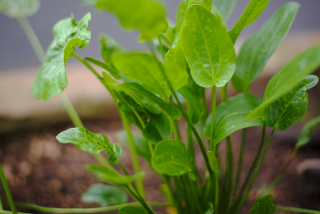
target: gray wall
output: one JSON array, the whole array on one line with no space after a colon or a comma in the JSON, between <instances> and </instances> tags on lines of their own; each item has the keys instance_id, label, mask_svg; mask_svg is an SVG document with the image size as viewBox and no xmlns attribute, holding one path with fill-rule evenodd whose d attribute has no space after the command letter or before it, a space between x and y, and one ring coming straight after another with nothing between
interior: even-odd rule
<instances>
[{"instance_id":1,"label":"gray wall","mask_svg":"<svg viewBox=\"0 0 320 214\"><path fill-rule=\"evenodd\" d=\"M61 19L69 17L72 12L77 20L81 19L86 12L91 12L92 16L92 20L88 26L92 33L92 38L90 43L86 49L76 51L82 56L99 57L99 46L98 37L101 32L113 37L123 46L127 49L145 49L146 45L137 42L138 35L134 32L124 32L118 25L116 18L109 14L102 12L96 12L89 6L81 5L78 1L72 0L42 0L40 10L34 15L28 18L45 50L52 40L52 28L55 23ZM40 65L25 35L17 21L4 16L0 14L0 71L11 68ZM292 27L291 32L301 30L320 29L320 0L296 0L302 5ZM241 35L245 36L250 34L257 30L281 5L290 0L271 0L266 9L255 23L245 29ZM228 28L232 27L239 17L249 1L250 0L238 0L235 10L228 22ZM174 20L176 10L181 0L163 0L169 9L168 13L171 19Z\"/></svg>"}]
</instances>

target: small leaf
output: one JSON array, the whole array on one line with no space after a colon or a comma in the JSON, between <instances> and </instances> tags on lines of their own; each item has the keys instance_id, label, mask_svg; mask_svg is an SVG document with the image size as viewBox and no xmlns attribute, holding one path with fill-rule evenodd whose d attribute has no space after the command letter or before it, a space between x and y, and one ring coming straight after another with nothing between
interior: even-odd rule
<instances>
[{"instance_id":1,"label":"small leaf","mask_svg":"<svg viewBox=\"0 0 320 214\"><path fill-rule=\"evenodd\" d=\"M203 214L213 214L214 212L213 204L210 202L208 203L209 207L209 209Z\"/></svg>"},{"instance_id":2,"label":"small leaf","mask_svg":"<svg viewBox=\"0 0 320 214\"><path fill-rule=\"evenodd\" d=\"M162 5L158 2L150 0L100 0L96 3L96 7L100 9L104 9L109 11L117 16L123 28L128 29L128 30L135 29L139 30L141 32L140 41L151 41L155 37L161 32L165 32L168 26L165 15L165 11Z\"/></svg>"},{"instance_id":3,"label":"small leaf","mask_svg":"<svg viewBox=\"0 0 320 214\"><path fill-rule=\"evenodd\" d=\"M267 21L262 28L246 40L241 49L236 62L236 69L233 77L232 78L232 83L235 89L239 91L243 91L245 89L250 86L253 81L261 72L265 65L276 49L281 42L287 34L296 15L297 11L300 6L298 3L293 2L289 2L278 9L276 13Z\"/></svg>"},{"instance_id":4,"label":"small leaf","mask_svg":"<svg viewBox=\"0 0 320 214\"><path fill-rule=\"evenodd\" d=\"M146 210L143 207L139 206L127 206L119 209L119 214L147 214Z\"/></svg>"},{"instance_id":5,"label":"small leaf","mask_svg":"<svg viewBox=\"0 0 320 214\"><path fill-rule=\"evenodd\" d=\"M195 124L199 123L203 112L203 107L201 104L201 97L196 94L191 88L185 86L181 88L177 91L187 100L187 107L189 116L193 124Z\"/></svg>"},{"instance_id":6,"label":"small leaf","mask_svg":"<svg viewBox=\"0 0 320 214\"><path fill-rule=\"evenodd\" d=\"M232 13L237 2L237 0L213 0L212 3L214 7L218 10L224 21L225 22L227 22L229 18Z\"/></svg>"},{"instance_id":7,"label":"small leaf","mask_svg":"<svg viewBox=\"0 0 320 214\"><path fill-rule=\"evenodd\" d=\"M279 70L272 78L269 82L265 91L263 99L263 103L255 109L248 115L247 119L253 119L259 117L265 116L268 108L273 102L288 92L306 75L311 73L320 66L320 45L315 47L311 48L297 56L290 61Z\"/></svg>"},{"instance_id":8,"label":"small leaf","mask_svg":"<svg viewBox=\"0 0 320 214\"><path fill-rule=\"evenodd\" d=\"M228 33L233 43L233 45L236 41L242 30L247 26L253 23L260 15L268 4L270 0L251 0L247 6L245 10L237 22L234 26Z\"/></svg>"},{"instance_id":9,"label":"small leaf","mask_svg":"<svg viewBox=\"0 0 320 214\"><path fill-rule=\"evenodd\" d=\"M267 126L276 128L280 131L285 131L289 127L295 124L302 118L305 113L307 109L308 103L308 95L306 91L307 90L315 86L318 82L319 78L314 75L307 75L295 86L286 94L282 96L271 104L267 111L266 120Z\"/></svg>"},{"instance_id":10,"label":"small leaf","mask_svg":"<svg viewBox=\"0 0 320 214\"><path fill-rule=\"evenodd\" d=\"M105 184L97 183L99 184L94 184L90 186L86 192L82 194L81 199L82 197L82 201L89 203L97 203L102 206L107 206L111 204L115 205L127 203L128 199L128 197L125 191L118 187L106 185Z\"/></svg>"},{"instance_id":11,"label":"small leaf","mask_svg":"<svg viewBox=\"0 0 320 214\"><path fill-rule=\"evenodd\" d=\"M120 146L119 145L110 143L108 138L102 134L98 134L91 132L85 128L81 128L77 127L79 128L71 128L67 130L62 132L56 136L57 140L62 143L74 143L79 149L92 153L98 153L102 151L106 151L109 155L109 159L110 163L115 165L118 164L119 160L117 159L121 158L122 154L122 150Z\"/></svg>"},{"instance_id":12,"label":"small leaf","mask_svg":"<svg viewBox=\"0 0 320 214\"><path fill-rule=\"evenodd\" d=\"M164 66L154 57L150 55L143 53L127 53L114 56L113 59L116 68L121 72L127 77L131 79L142 83L146 85L150 88L152 93L160 95L164 97L168 97L171 93L171 91L164 75L165 72L171 85L175 91L177 90L187 83L188 79L188 76L186 71L180 68L178 64L174 62L165 62Z\"/></svg>"},{"instance_id":13,"label":"small leaf","mask_svg":"<svg viewBox=\"0 0 320 214\"><path fill-rule=\"evenodd\" d=\"M226 100L226 101L217 106L215 113L215 124L214 143L217 144L226 137L235 131L240 129L249 127L254 126L262 126L263 124L262 119L260 118L252 120L246 120L249 113L254 109L261 104L261 100L253 95L245 94L240 94ZM211 140L212 136L210 132L211 122L212 117L210 113L206 122L204 129L204 133L207 138Z\"/></svg>"},{"instance_id":14,"label":"small leaf","mask_svg":"<svg viewBox=\"0 0 320 214\"><path fill-rule=\"evenodd\" d=\"M104 167L96 165L86 165L86 169L93 175L99 179L106 182L122 186L127 186L131 184L135 179L143 178L145 176L145 172L142 171L134 175L130 176L123 176L114 171Z\"/></svg>"},{"instance_id":15,"label":"small leaf","mask_svg":"<svg viewBox=\"0 0 320 214\"><path fill-rule=\"evenodd\" d=\"M50 45L48 49L38 73L35 81L32 88L32 93L37 100L42 98L46 100L61 93L68 84L65 67L67 60L71 57L77 46L81 49L86 47L89 42L91 37L91 33L88 28L88 23L91 19L90 12L83 17L81 21L77 22L72 17L61 21L56 24L53 30L54 40Z\"/></svg>"},{"instance_id":16,"label":"small leaf","mask_svg":"<svg viewBox=\"0 0 320 214\"><path fill-rule=\"evenodd\" d=\"M182 42L183 50L191 71L191 75L197 84L203 87L210 87L214 86L221 87L225 85L232 77L235 67L236 56L233 44L228 35L225 28L222 26L220 21L210 12L201 6L197 5L192 5L186 12L185 26L182 33Z\"/></svg>"},{"instance_id":17,"label":"small leaf","mask_svg":"<svg viewBox=\"0 0 320 214\"><path fill-rule=\"evenodd\" d=\"M40 1L38 0L0 0L0 13L2 13L7 16L11 18L17 18L30 16L36 13L38 10L40 6Z\"/></svg>"},{"instance_id":18,"label":"small leaf","mask_svg":"<svg viewBox=\"0 0 320 214\"><path fill-rule=\"evenodd\" d=\"M148 141L146 139L134 132L132 132L133 141L134 141L137 152L140 155L146 160L149 162L151 161L151 153L148 145ZM129 142L127 132L124 130L121 131L117 133L117 134L124 143L129 147Z\"/></svg>"},{"instance_id":19,"label":"small leaf","mask_svg":"<svg viewBox=\"0 0 320 214\"><path fill-rule=\"evenodd\" d=\"M303 127L297 142L296 146L299 147L306 145L311 139L311 132L319 123L320 125L320 116L319 116L315 118L306 123Z\"/></svg>"},{"instance_id":20,"label":"small leaf","mask_svg":"<svg viewBox=\"0 0 320 214\"><path fill-rule=\"evenodd\" d=\"M196 181L196 177L191 171L190 173L189 171L188 176L190 179L190 180L195 181Z\"/></svg>"},{"instance_id":21,"label":"small leaf","mask_svg":"<svg viewBox=\"0 0 320 214\"><path fill-rule=\"evenodd\" d=\"M104 34L100 34L101 53L101 55L106 64L112 67L113 67L112 56L115 54L120 54L125 52L123 48L118 44L114 41L114 39Z\"/></svg>"},{"instance_id":22,"label":"small leaf","mask_svg":"<svg viewBox=\"0 0 320 214\"><path fill-rule=\"evenodd\" d=\"M257 199L254 204L254 207L250 210L249 214L274 214L275 210L275 206L272 197L272 195L268 195Z\"/></svg>"},{"instance_id":23,"label":"small leaf","mask_svg":"<svg viewBox=\"0 0 320 214\"><path fill-rule=\"evenodd\" d=\"M163 140L156 145L153 155L152 160L152 165L156 171L160 173L167 174L173 176L178 176L186 173L190 171L189 163L188 162L187 155L184 143L182 141L176 140Z\"/></svg>"},{"instance_id":24,"label":"small leaf","mask_svg":"<svg viewBox=\"0 0 320 214\"><path fill-rule=\"evenodd\" d=\"M209 164L213 172L217 172L219 170L219 166L218 161L215 155L212 151L208 151L207 154L209 160Z\"/></svg>"}]
</instances>

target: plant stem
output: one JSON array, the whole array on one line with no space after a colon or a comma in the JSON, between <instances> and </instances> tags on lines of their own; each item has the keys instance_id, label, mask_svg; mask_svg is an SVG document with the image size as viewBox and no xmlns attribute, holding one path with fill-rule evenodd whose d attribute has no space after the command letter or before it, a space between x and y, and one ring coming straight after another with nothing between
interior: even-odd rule
<instances>
[{"instance_id":1,"label":"plant stem","mask_svg":"<svg viewBox=\"0 0 320 214\"><path fill-rule=\"evenodd\" d=\"M229 135L226 139L227 145L227 174L226 178L227 182L226 194L225 201L225 213L229 205L231 193L232 193L233 185L233 153L231 141L230 137Z\"/></svg>"},{"instance_id":2,"label":"plant stem","mask_svg":"<svg viewBox=\"0 0 320 214\"><path fill-rule=\"evenodd\" d=\"M136 148L132 134L129 123L127 119L122 111L119 111L123 125L126 131L128 138L131 155L132 160L133 164L133 168L135 173L141 172L140 171L140 166L137 152ZM137 184L139 192L144 199L145 197L144 186L142 180L142 178L138 178L140 179L137 179Z\"/></svg>"},{"instance_id":3,"label":"plant stem","mask_svg":"<svg viewBox=\"0 0 320 214\"><path fill-rule=\"evenodd\" d=\"M206 104L205 89L206 88L201 88L201 93L203 94L201 94L204 107L204 114L203 112L204 123L204 125L206 121L205 121L208 117L208 109Z\"/></svg>"},{"instance_id":4,"label":"plant stem","mask_svg":"<svg viewBox=\"0 0 320 214\"><path fill-rule=\"evenodd\" d=\"M195 155L193 139L192 133L191 129L189 125L186 125L187 129L187 153L189 161L191 159L192 159L191 164L192 169L196 174L199 180L201 185L202 185L202 179L200 175L199 171L196 165Z\"/></svg>"},{"instance_id":5,"label":"plant stem","mask_svg":"<svg viewBox=\"0 0 320 214\"><path fill-rule=\"evenodd\" d=\"M13 214L17 214L16 208L14 203L10 189L6 179L2 168L1 163L0 162L0 178L2 182L2 184L4 188L7 198L9 202L10 207Z\"/></svg>"},{"instance_id":6,"label":"plant stem","mask_svg":"<svg viewBox=\"0 0 320 214\"><path fill-rule=\"evenodd\" d=\"M249 186L245 195L242 199L237 208L235 213L238 213L240 210L243 204L247 197L250 192L253 185L258 172L265 156L267 151L273 135L275 131L275 129L274 127L270 135L264 150L262 155L257 166L254 174L252 178Z\"/></svg>"},{"instance_id":7,"label":"plant stem","mask_svg":"<svg viewBox=\"0 0 320 214\"><path fill-rule=\"evenodd\" d=\"M212 108L211 115L211 121L210 132L211 134L210 147L213 153L214 152L215 154L215 150L216 146L214 145L215 127L215 117L216 101L216 88L214 85L212 88L212 101L211 110Z\"/></svg>"},{"instance_id":8,"label":"plant stem","mask_svg":"<svg viewBox=\"0 0 320 214\"><path fill-rule=\"evenodd\" d=\"M175 208L176 208L178 213L181 214L183 213L182 208L180 201L179 195L178 194L174 194L173 190L169 181L168 176L167 176L163 174L161 174L161 176L166 186L168 187L169 193Z\"/></svg>"},{"instance_id":9,"label":"plant stem","mask_svg":"<svg viewBox=\"0 0 320 214\"><path fill-rule=\"evenodd\" d=\"M278 183L281 179L285 173L295 157L299 149L299 148L297 145L294 150L286 164L279 174L277 176L267 188L263 194L264 195L268 194Z\"/></svg>"},{"instance_id":10,"label":"plant stem","mask_svg":"<svg viewBox=\"0 0 320 214\"><path fill-rule=\"evenodd\" d=\"M300 208L290 207L276 207L276 211L292 212L302 213L313 214L320 214L320 211L311 210L307 209Z\"/></svg>"},{"instance_id":11,"label":"plant stem","mask_svg":"<svg viewBox=\"0 0 320 214\"><path fill-rule=\"evenodd\" d=\"M23 30L28 39L40 62L41 63L45 55L45 53L38 38L35 33L29 22L26 17L19 17L17 19Z\"/></svg>"},{"instance_id":12,"label":"plant stem","mask_svg":"<svg viewBox=\"0 0 320 214\"><path fill-rule=\"evenodd\" d=\"M13 212L4 210L2 210L1 209L0 214L13 214ZM27 213L17 212L17 214L30 214L32 213Z\"/></svg>"},{"instance_id":13,"label":"plant stem","mask_svg":"<svg viewBox=\"0 0 320 214\"><path fill-rule=\"evenodd\" d=\"M240 180L240 177L242 169L243 158L244 150L246 135L246 128L242 129L241 141L239 153L237 169L235 181L234 197L234 199L237 193L238 188Z\"/></svg>"},{"instance_id":14,"label":"plant stem","mask_svg":"<svg viewBox=\"0 0 320 214\"><path fill-rule=\"evenodd\" d=\"M190 183L193 197L194 202L196 205L196 206L198 213L203 213L203 212L200 205L198 196L197 195L196 187L195 186L194 181L192 181L188 176L188 179Z\"/></svg>"},{"instance_id":15,"label":"plant stem","mask_svg":"<svg viewBox=\"0 0 320 214\"><path fill-rule=\"evenodd\" d=\"M54 208L44 207L36 205L24 203L16 203L18 207L35 210L37 211L51 213L95 213L111 211L117 210L123 207L128 206L140 206L140 203L136 202L131 202L133 203L129 203L118 205L104 207L90 208ZM166 204L154 202L148 202L146 203L150 206L158 206L160 207L165 206L169 206Z\"/></svg>"}]
</instances>

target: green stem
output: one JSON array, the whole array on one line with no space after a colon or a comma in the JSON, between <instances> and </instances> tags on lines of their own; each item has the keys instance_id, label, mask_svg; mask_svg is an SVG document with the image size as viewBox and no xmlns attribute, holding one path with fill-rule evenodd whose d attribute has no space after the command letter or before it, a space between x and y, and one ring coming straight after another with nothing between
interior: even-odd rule
<instances>
[{"instance_id":1,"label":"green stem","mask_svg":"<svg viewBox=\"0 0 320 214\"><path fill-rule=\"evenodd\" d=\"M203 213L203 212L200 205L198 196L197 195L196 187L194 181L193 181L188 177L191 187L193 198L194 202L196 205L196 207L198 211L198 213Z\"/></svg>"},{"instance_id":2,"label":"green stem","mask_svg":"<svg viewBox=\"0 0 320 214\"><path fill-rule=\"evenodd\" d=\"M244 150L246 135L246 128L242 129L241 141L239 153L237 169L235 181L234 198L236 196L240 180L240 177L242 169L243 158Z\"/></svg>"},{"instance_id":3,"label":"green stem","mask_svg":"<svg viewBox=\"0 0 320 214\"><path fill-rule=\"evenodd\" d=\"M169 181L168 176L161 174L163 180L169 191L169 193L175 208L177 209L178 214L182 214L183 213L182 208L180 201L179 194L174 194L173 190Z\"/></svg>"},{"instance_id":4,"label":"green stem","mask_svg":"<svg viewBox=\"0 0 320 214\"><path fill-rule=\"evenodd\" d=\"M127 119L122 111L119 111L123 125L126 131L128 138L131 155L133 164L133 167L135 174L139 172L140 172L140 166L137 152L136 148L132 134L129 124L128 120ZM142 178L138 178L140 179L137 179L137 184L139 192L143 198L145 198L144 185L143 186Z\"/></svg>"},{"instance_id":5,"label":"green stem","mask_svg":"<svg viewBox=\"0 0 320 214\"><path fill-rule=\"evenodd\" d=\"M232 193L233 185L233 153L231 141L230 137L229 135L226 139L227 145L227 178L226 176L227 184L225 202L225 213L229 205L231 193Z\"/></svg>"},{"instance_id":6,"label":"green stem","mask_svg":"<svg viewBox=\"0 0 320 214\"><path fill-rule=\"evenodd\" d=\"M26 17L19 17L17 19L21 26L28 39L40 62L41 63L45 55L45 53L38 38L30 24Z\"/></svg>"},{"instance_id":7,"label":"green stem","mask_svg":"<svg viewBox=\"0 0 320 214\"><path fill-rule=\"evenodd\" d=\"M0 165L0 178L2 182L2 184L4 188L7 198L9 202L10 207L13 214L17 214L16 208L14 203L10 189L5 177L1 164Z\"/></svg>"},{"instance_id":8,"label":"green stem","mask_svg":"<svg viewBox=\"0 0 320 214\"><path fill-rule=\"evenodd\" d=\"M191 129L189 125L187 125L187 150L188 160L192 159L191 163L192 171L194 171L196 173L197 177L199 179L201 186L202 184L202 179L200 175L199 171L196 165L195 155L194 146L193 138Z\"/></svg>"},{"instance_id":9,"label":"green stem","mask_svg":"<svg viewBox=\"0 0 320 214\"><path fill-rule=\"evenodd\" d=\"M101 77L102 78L100 74L86 61L80 57L80 56L75 53L73 53L73 56L76 58L88 68L102 83Z\"/></svg>"},{"instance_id":10,"label":"green stem","mask_svg":"<svg viewBox=\"0 0 320 214\"><path fill-rule=\"evenodd\" d=\"M243 204L247 197L250 192L253 185L258 172L265 156L271 141L273 135L275 131L275 129L274 127L270 135L264 150L262 155L257 166L254 174L252 178L249 186L245 195L242 199L237 208L235 213L238 213L240 210Z\"/></svg>"},{"instance_id":11,"label":"green stem","mask_svg":"<svg viewBox=\"0 0 320 214\"><path fill-rule=\"evenodd\" d=\"M16 203L18 207L35 210L37 211L51 213L97 213L111 211L118 210L123 207L128 206L140 206L140 203L136 202L131 202L133 203L129 203L118 205L104 207L90 208L54 208L44 207L36 205L24 203ZM167 206L169 205L161 203L153 202L147 202L148 205L151 206L162 207Z\"/></svg>"},{"instance_id":12,"label":"green stem","mask_svg":"<svg viewBox=\"0 0 320 214\"><path fill-rule=\"evenodd\" d=\"M13 212L4 210L2 210L1 209L0 214L13 214ZM17 212L17 214L30 214L32 213L27 213Z\"/></svg>"},{"instance_id":13,"label":"green stem","mask_svg":"<svg viewBox=\"0 0 320 214\"><path fill-rule=\"evenodd\" d=\"M276 211L292 212L302 213L313 214L320 214L320 211L311 210L307 209L300 208L290 207L276 207Z\"/></svg>"},{"instance_id":14,"label":"green stem","mask_svg":"<svg viewBox=\"0 0 320 214\"><path fill-rule=\"evenodd\" d=\"M281 171L273 181L267 188L263 194L264 195L268 194L271 190L272 191L275 186L276 186L283 176L292 162L296 155L299 149L299 148L300 147L296 146L293 152L290 157L290 159L289 159L284 167Z\"/></svg>"},{"instance_id":15,"label":"green stem","mask_svg":"<svg viewBox=\"0 0 320 214\"><path fill-rule=\"evenodd\" d=\"M203 112L204 123L204 125L206 121L205 121L208 117L208 109L206 104L205 89L206 88L201 88L201 91L202 95L201 93L203 105L204 105L204 114Z\"/></svg>"},{"instance_id":16,"label":"green stem","mask_svg":"<svg viewBox=\"0 0 320 214\"><path fill-rule=\"evenodd\" d=\"M210 147L213 153L214 152L215 154L215 150L216 146L214 145L215 125L215 117L216 101L216 88L214 85L212 88L212 101L211 110L212 108L211 115L211 121L210 132L211 134Z\"/></svg>"}]
</instances>

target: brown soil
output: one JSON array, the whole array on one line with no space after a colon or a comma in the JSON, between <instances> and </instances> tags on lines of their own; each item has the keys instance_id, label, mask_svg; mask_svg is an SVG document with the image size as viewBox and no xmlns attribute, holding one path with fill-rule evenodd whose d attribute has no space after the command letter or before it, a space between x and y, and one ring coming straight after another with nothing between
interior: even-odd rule
<instances>
[{"instance_id":1,"label":"brown soil","mask_svg":"<svg viewBox=\"0 0 320 214\"><path fill-rule=\"evenodd\" d=\"M71 124L64 124L48 129L11 134L7 136L0 136L0 160L7 178L15 201L35 204L48 207L78 208L85 207L94 207L98 205L81 202L81 195L91 184L99 182L85 170L84 165L96 163L93 157L88 153L81 151L75 146L71 144L59 144L54 137L60 132L71 127ZM316 131L311 145L301 149L282 180L276 188L273 195L277 206L290 206L320 210L320 191L314 191L308 187L306 183L300 180L297 174L297 165L305 159L314 158L320 158L320 142L319 131ZM290 156L301 128L301 124L297 124L283 133L276 132L260 170L253 188L243 209L243 213L247 213L252 206L258 189L263 184L271 182L283 167ZM119 121L110 122L96 121L86 121L85 126L91 131L104 134L114 143L119 143L124 151L121 161L128 170L132 174L131 161L128 150L117 137L116 132L123 128ZM147 172L144 180L148 201L164 202L163 196L159 193L158 189L162 179L153 173L145 161L141 159L142 169ZM246 143L242 178L244 177L257 150L261 133L261 127L253 127L248 129L247 141ZM319 115L318 103L319 85L309 93L310 103L309 111L304 120L308 120L314 116ZM240 142L240 130L232 135L232 142L236 161ZM255 86L253 91L261 97L261 88L264 88L266 83ZM203 164L201 154L197 148L197 164ZM225 152L224 143L220 147L220 152L224 157ZM162 209L158 209L159 214L166 212ZM5 198L3 189L0 198ZM267 129L267 137L271 130ZM22 210L27 212L32 210Z\"/></svg>"}]
</instances>

